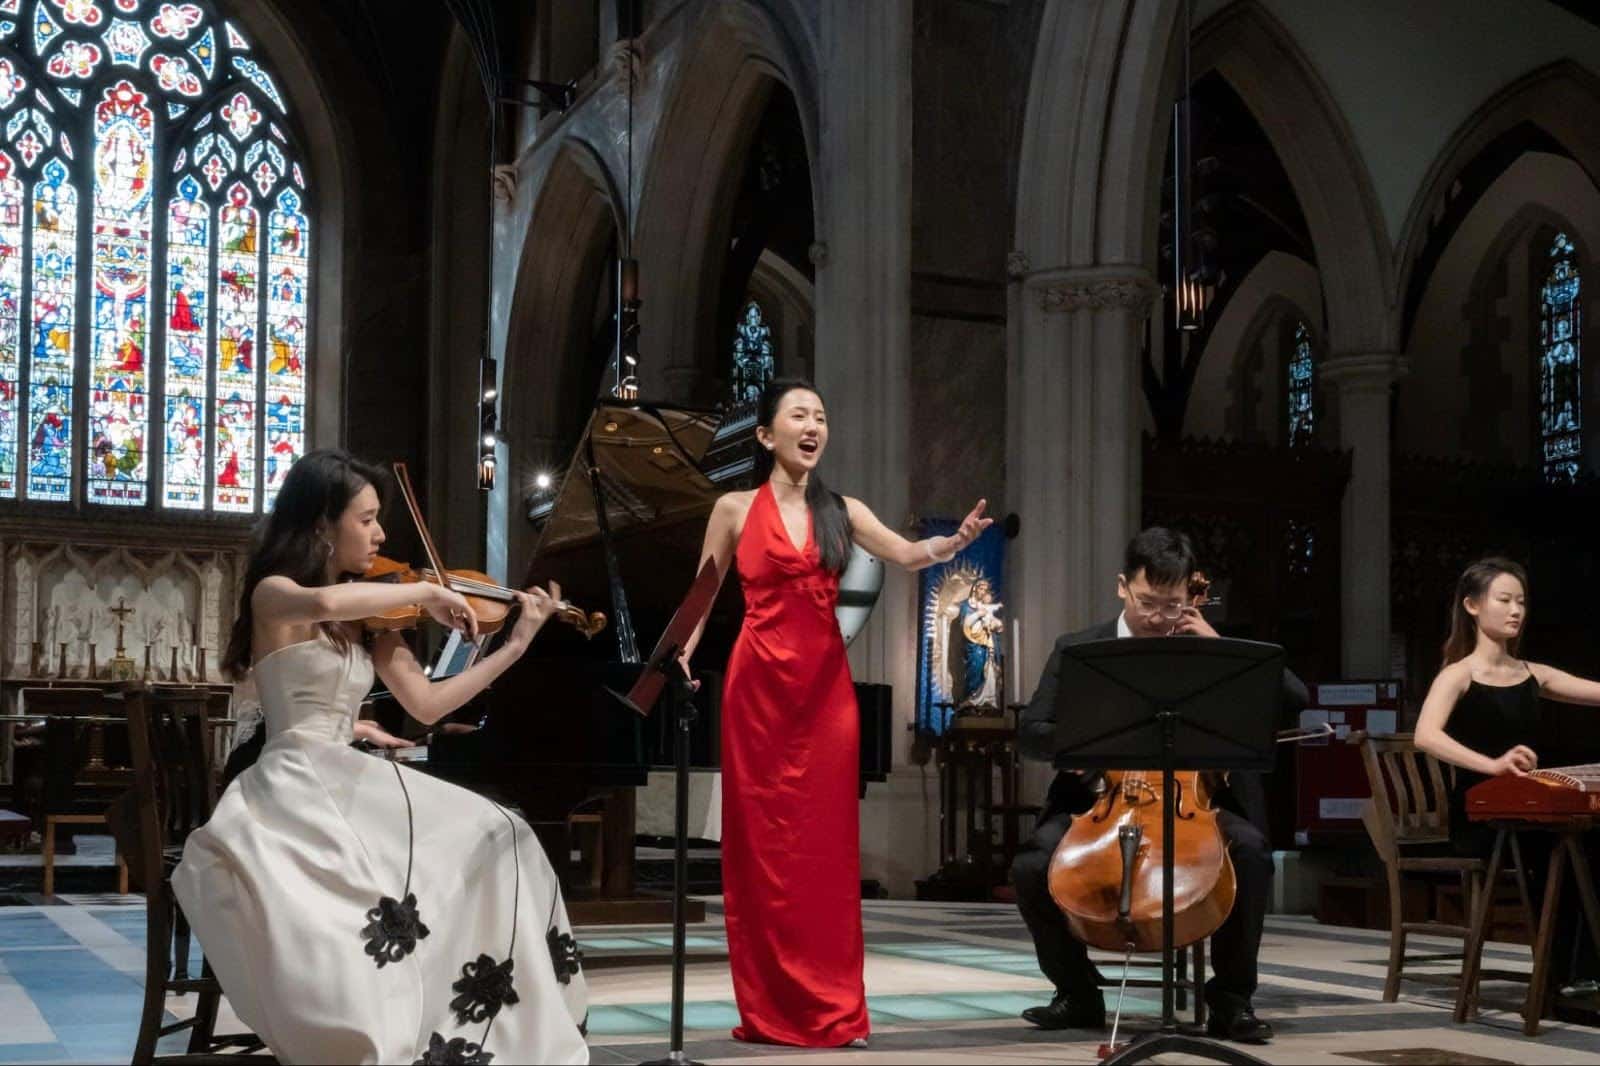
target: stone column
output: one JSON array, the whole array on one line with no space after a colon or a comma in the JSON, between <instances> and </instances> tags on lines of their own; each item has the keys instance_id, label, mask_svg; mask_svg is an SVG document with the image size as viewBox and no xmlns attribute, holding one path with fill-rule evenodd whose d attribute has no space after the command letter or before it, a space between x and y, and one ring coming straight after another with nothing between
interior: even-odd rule
<instances>
[{"instance_id":1,"label":"stone column","mask_svg":"<svg viewBox=\"0 0 1600 1066\"><path fill-rule=\"evenodd\" d=\"M1341 603L1342 669L1346 678L1385 678L1390 674L1391 408L1392 386L1409 371L1406 359L1393 353L1343 355L1326 360L1319 369L1319 380L1334 390L1341 446L1353 452L1351 478L1342 503Z\"/></svg>"},{"instance_id":2,"label":"stone column","mask_svg":"<svg viewBox=\"0 0 1600 1066\"><path fill-rule=\"evenodd\" d=\"M828 405L832 435L824 474L838 490L862 499L890 528L901 529L912 512L909 499L911 107L911 0L823 0L820 15L820 126L817 242L809 252L816 267L816 379ZM916 646L913 577L891 569L877 611L850 650L856 679L893 684L897 720L909 722L913 705ZM906 735L897 729L897 756L906 748Z\"/></svg>"},{"instance_id":3,"label":"stone column","mask_svg":"<svg viewBox=\"0 0 1600 1066\"><path fill-rule=\"evenodd\" d=\"M1149 275L1136 267L1097 267L1033 271L1021 252L1011 255L1012 354L1009 361L1006 508L1017 513L1022 526L1007 561L1007 599L1022 628L1022 701L1029 699L1056 638L1112 616L1116 608L1115 583L1127 542L1140 520L1141 336L1157 287ZM1025 794L1041 797L1051 775L1048 765L1027 763L1024 772Z\"/></svg>"},{"instance_id":4,"label":"stone column","mask_svg":"<svg viewBox=\"0 0 1600 1066\"><path fill-rule=\"evenodd\" d=\"M831 485L864 501L890 528L903 529L911 516L910 363L911 100L912 0L822 0L818 6L817 239L809 251L815 270L815 379L828 404L831 438L823 472ZM893 686L894 770L885 784L871 786L861 807L862 877L878 879L897 895L910 895L915 879L927 876L937 864L937 812L932 768L908 765L916 663L916 575L889 568L877 608L849 651L854 678Z\"/></svg>"}]
</instances>

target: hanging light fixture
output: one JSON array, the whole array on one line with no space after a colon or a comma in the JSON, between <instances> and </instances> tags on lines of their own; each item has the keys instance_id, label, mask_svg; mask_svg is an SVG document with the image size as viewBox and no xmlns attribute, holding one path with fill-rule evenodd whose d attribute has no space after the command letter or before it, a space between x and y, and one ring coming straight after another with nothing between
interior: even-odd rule
<instances>
[{"instance_id":1,"label":"hanging light fixture","mask_svg":"<svg viewBox=\"0 0 1600 1066\"><path fill-rule=\"evenodd\" d=\"M1192 26L1192 0L1184 0L1183 93L1173 106L1173 179L1174 199L1173 222L1173 270L1172 289L1175 321L1180 331L1193 332L1202 328L1209 292L1202 276L1201 264L1194 245L1192 222L1192 84L1191 61Z\"/></svg>"},{"instance_id":2,"label":"hanging light fixture","mask_svg":"<svg viewBox=\"0 0 1600 1066\"><path fill-rule=\"evenodd\" d=\"M615 321L616 327L613 397L625 400L636 400L639 394L638 365L639 310L642 303L639 297L639 263L632 255L633 149L633 111L635 51L638 31L636 13L631 4L627 6L627 44L624 54L627 70L626 160L627 173L621 244L623 254L618 265Z\"/></svg>"},{"instance_id":3,"label":"hanging light fixture","mask_svg":"<svg viewBox=\"0 0 1600 1066\"><path fill-rule=\"evenodd\" d=\"M495 486L497 467L496 445L498 440L497 427L497 364L494 359L486 357L480 360L479 404L478 477L478 487L485 492L492 491Z\"/></svg>"}]
</instances>

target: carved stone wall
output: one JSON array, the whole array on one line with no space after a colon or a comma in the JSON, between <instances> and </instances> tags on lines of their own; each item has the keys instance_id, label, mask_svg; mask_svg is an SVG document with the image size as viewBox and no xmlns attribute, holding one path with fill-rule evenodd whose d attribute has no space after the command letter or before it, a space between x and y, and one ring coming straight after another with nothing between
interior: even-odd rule
<instances>
[{"instance_id":1,"label":"carved stone wall","mask_svg":"<svg viewBox=\"0 0 1600 1066\"><path fill-rule=\"evenodd\" d=\"M220 681L219 659L236 611L236 592L244 563L243 545L203 544L173 548L173 538L125 537L117 544L28 532L0 534L0 675L7 679L37 677L110 678L117 647L120 608L124 651L143 677L148 647L152 680Z\"/></svg>"}]
</instances>

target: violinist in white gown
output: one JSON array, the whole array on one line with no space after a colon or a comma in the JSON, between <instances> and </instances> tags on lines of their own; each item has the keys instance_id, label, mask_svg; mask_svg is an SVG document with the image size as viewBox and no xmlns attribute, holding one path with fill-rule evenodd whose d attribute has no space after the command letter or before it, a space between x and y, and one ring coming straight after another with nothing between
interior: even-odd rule
<instances>
[{"instance_id":1,"label":"violinist in white gown","mask_svg":"<svg viewBox=\"0 0 1600 1066\"><path fill-rule=\"evenodd\" d=\"M252 669L268 731L260 758L225 791L209 823L190 835L172 880L175 893L235 1011L284 1063L585 1062L586 985L555 875L523 819L478 795L350 748L353 720L376 672L413 717L430 723L460 706L515 662L553 611L559 590L519 592L520 615L500 648L460 675L431 684L399 635L384 633L365 646L358 620L413 603L444 624L476 634L476 620L460 594L428 584L393 585L345 580L366 570L383 542L377 471L340 451L311 451L293 466L254 546L224 667L235 676Z\"/></svg>"}]
</instances>

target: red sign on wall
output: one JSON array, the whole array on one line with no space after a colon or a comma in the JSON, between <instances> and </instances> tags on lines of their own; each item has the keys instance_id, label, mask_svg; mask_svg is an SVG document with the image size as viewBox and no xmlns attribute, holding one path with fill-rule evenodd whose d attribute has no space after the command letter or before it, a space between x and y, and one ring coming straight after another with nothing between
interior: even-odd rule
<instances>
[{"instance_id":1,"label":"red sign on wall","mask_svg":"<svg viewBox=\"0 0 1600 1066\"><path fill-rule=\"evenodd\" d=\"M1348 742L1349 734L1364 731L1372 735L1389 735L1399 730L1401 682L1393 680L1371 682L1346 682L1311 685L1311 704L1301 713L1301 727L1312 728L1325 724L1333 729L1332 735L1301 741L1297 744L1297 812L1294 837L1298 846L1315 842L1319 835L1341 836L1364 831L1359 819L1362 806L1371 794L1359 749Z\"/></svg>"}]
</instances>

